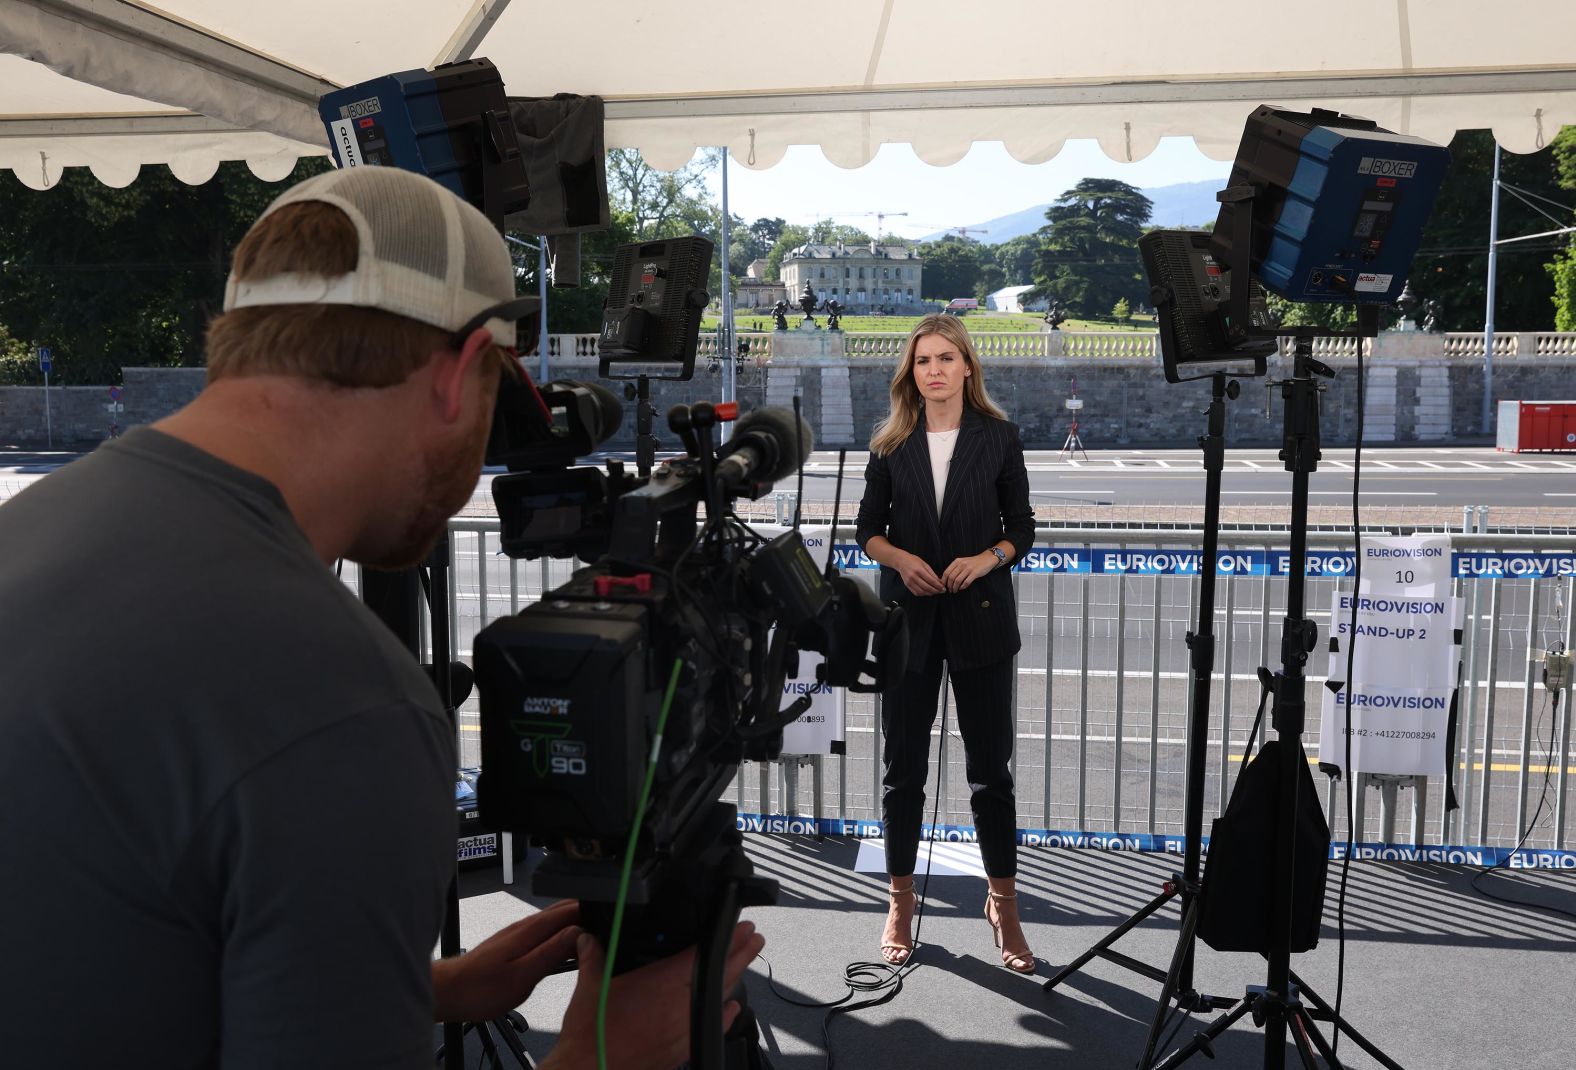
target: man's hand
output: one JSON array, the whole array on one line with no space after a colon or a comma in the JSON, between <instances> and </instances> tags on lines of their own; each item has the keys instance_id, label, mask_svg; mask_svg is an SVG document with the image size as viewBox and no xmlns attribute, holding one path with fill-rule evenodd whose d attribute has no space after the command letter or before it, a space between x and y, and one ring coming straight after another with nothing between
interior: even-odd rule
<instances>
[{"instance_id":1,"label":"man's hand","mask_svg":"<svg viewBox=\"0 0 1576 1070\"><path fill-rule=\"evenodd\" d=\"M956 558L944 571L942 581L947 591L956 592L966 589L976 580L992 571L998 564L998 557L987 551L977 555Z\"/></svg>"},{"instance_id":2,"label":"man's hand","mask_svg":"<svg viewBox=\"0 0 1576 1070\"><path fill-rule=\"evenodd\" d=\"M522 1004L543 978L573 957L579 930L579 905L566 899L503 929L464 955L432 963L436 1022L485 1021L502 1016Z\"/></svg>"},{"instance_id":3,"label":"man's hand","mask_svg":"<svg viewBox=\"0 0 1576 1070\"><path fill-rule=\"evenodd\" d=\"M606 1020L607 1064L620 1070L670 1070L687 1062L690 1054L690 1009L695 953L692 948L612 979ZM540 1070L595 1070L597 1064L596 1016L604 965L604 951L588 933L578 940L579 972L576 986L564 1017L558 1042L540 1066ZM737 925L726 961L722 992L732 992L749 963L759 954L765 942L750 921ZM741 1009L735 1001L724 1001L722 1020L724 1030L729 1028Z\"/></svg>"},{"instance_id":4,"label":"man's hand","mask_svg":"<svg viewBox=\"0 0 1576 1070\"><path fill-rule=\"evenodd\" d=\"M940 594L946 589L942 581L922 558L912 553L904 553L895 566L906 588L914 595L921 596Z\"/></svg>"}]
</instances>

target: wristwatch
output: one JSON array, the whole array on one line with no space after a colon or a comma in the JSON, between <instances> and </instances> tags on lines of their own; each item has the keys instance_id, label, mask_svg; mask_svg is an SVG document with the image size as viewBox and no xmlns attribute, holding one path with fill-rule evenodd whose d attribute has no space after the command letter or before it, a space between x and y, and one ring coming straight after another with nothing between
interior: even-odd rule
<instances>
[{"instance_id":1,"label":"wristwatch","mask_svg":"<svg viewBox=\"0 0 1576 1070\"><path fill-rule=\"evenodd\" d=\"M989 550L997 559L997 567L999 567L1007 562L1007 554L998 546L992 545Z\"/></svg>"}]
</instances>

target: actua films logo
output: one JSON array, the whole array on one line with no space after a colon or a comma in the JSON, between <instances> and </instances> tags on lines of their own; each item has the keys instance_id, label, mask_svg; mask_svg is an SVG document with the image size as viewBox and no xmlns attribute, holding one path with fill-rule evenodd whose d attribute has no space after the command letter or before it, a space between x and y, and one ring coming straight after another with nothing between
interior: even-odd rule
<instances>
[{"instance_id":1,"label":"actua films logo","mask_svg":"<svg viewBox=\"0 0 1576 1070\"><path fill-rule=\"evenodd\" d=\"M1415 161L1397 160L1381 158L1362 157L1357 168L1359 174L1369 174L1377 176L1400 178L1410 178L1414 176L1417 165Z\"/></svg>"}]
</instances>

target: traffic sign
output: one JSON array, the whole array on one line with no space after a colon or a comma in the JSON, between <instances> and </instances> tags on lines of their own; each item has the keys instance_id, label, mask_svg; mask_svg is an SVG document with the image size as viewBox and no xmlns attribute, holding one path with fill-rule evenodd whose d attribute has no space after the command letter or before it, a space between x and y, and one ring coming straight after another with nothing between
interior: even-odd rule
<instances>
[{"instance_id":1,"label":"traffic sign","mask_svg":"<svg viewBox=\"0 0 1576 1070\"><path fill-rule=\"evenodd\" d=\"M39 347L36 349L40 370L47 375L52 369L52 350L48 347Z\"/></svg>"},{"instance_id":2,"label":"traffic sign","mask_svg":"<svg viewBox=\"0 0 1576 1070\"><path fill-rule=\"evenodd\" d=\"M117 386L110 386L108 391L111 402L117 402L121 399L122 393L121 387Z\"/></svg>"}]
</instances>

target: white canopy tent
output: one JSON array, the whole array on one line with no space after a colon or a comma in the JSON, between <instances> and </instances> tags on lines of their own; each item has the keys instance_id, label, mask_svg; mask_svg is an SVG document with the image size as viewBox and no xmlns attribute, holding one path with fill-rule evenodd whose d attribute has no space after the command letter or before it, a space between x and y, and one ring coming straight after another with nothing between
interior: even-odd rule
<instances>
[{"instance_id":1,"label":"white canopy tent","mask_svg":"<svg viewBox=\"0 0 1576 1070\"><path fill-rule=\"evenodd\" d=\"M1249 22L1212 21L1213 9L1149 0L1073 5L984 0L962 7L942 0L804 0L785 11L714 0L642 6L616 0L556 4L522 0L164 0L158 8L125 0L0 0L0 164L33 188L47 188L67 166L87 166L108 185L129 184L142 164L166 163L186 182L204 182L222 160L244 159L262 178L281 178L299 157L327 152L314 104L325 91L388 73L482 55L499 66L510 95L597 94L607 99L607 144L638 148L655 167L680 167L699 146L725 145L743 167L770 168L794 144L817 144L834 164L858 168L888 142L910 143L920 158L939 167L958 161L975 141L998 141L1025 163L1049 160L1067 139L1094 138L1115 160L1139 160L1165 136L1189 136L1211 157L1230 159L1248 113L1259 103L1331 107L1370 118L1393 130L1447 142L1456 129L1491 128L1507 150L1533 152L1576 117L1576 1L1562 0L1329 0L1316 6L1270 0L1249 9Z\"/></svg>"}]
</instances>

